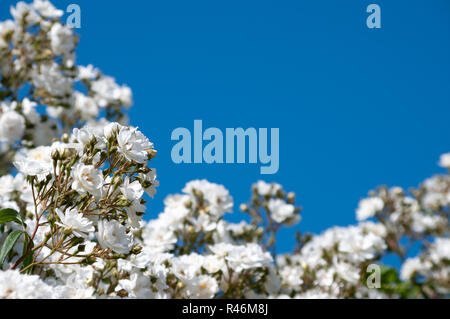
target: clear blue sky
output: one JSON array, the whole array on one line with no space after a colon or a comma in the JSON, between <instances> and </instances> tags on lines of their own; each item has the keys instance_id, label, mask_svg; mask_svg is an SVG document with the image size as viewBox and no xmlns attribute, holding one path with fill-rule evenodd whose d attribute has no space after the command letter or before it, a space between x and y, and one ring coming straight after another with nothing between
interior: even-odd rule
<instances>
[{"instance_id":1,"label":"clear blue sky","mask_svg":"<svg viewBox=\"0 0 450 319\"><path fill-rule=\"evenodd\" d=\"M355 222L354 211L360 198L379 184L413 186L432 174L443 172L436 164L440 154L450 151L449 135L450 107L450 0L394 1L333 0L225 1L211 0L119 1L53 1L60 9L72 2L80 4L82 12L82 28L77 31L82 36L78 52L78 64L93 64L122 83L126 83L134 90L135 104L131 111L131 124L138 126L153 140L159 152L153 165L157 168L161 185L155 198L149 205L148 213L154 216L163 209L162 201L167 194L179 192L187 180L205 178L225 185L233 195L237 207L249 197L251 184L259 179L280 182L286 189L297 192L299 204L304 208L302 222L296 227L300 230L318 232L334 225L347 225ZM258 165L176 165L171 161L170 152L174 143L170 139L171 131L178 127L193 128L193 119L202 119L205 127L280 127L280 171L273 176L260 176ZM374 2L381 6L382 29L366 28L366 6ZM280 236L280 249L286 250L292 247L294 228ZM0 2L1 19L9 17L9 7L13 0ZM242 216L236 214L230 219L237 220Z\"/></svg>"}]
</instances>

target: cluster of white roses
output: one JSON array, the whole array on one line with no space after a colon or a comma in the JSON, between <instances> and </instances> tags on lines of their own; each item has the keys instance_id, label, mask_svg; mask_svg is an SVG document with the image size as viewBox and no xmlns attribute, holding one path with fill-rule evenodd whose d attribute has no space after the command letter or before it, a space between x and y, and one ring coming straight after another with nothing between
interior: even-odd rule
<instances>
[{"instance_id":1,"label":"cluster of white roses","mask_svg":"<svg viewBox=\"0 0 450 319\"><path fill-rule=\"evenodd\" d=\"M400 188L380 187L360 202L356 214L359 224L346 227L334 227L318 235L297 233L297 245L291 254L276 254L276 237L281 228L299 223L301 209L295 205L295 194L284 191L280 184L260 181L253 185L249 202L239 207L249 218L239 223L230 223L223 217L233 211L233 199L223 186L202 180L188 182L180 194L168 196L164 201L165 209L158 216L152 215L145 221L142 217L146 209L145 193L152 198L157 188L156 171L147 165L156 153L151 142L136 128L127 126L124 112L132 103L132 95L128 86L120 86L92 66L75 67L75 48L78 40L70 28L58 22L63 13L46 0L35 0L32 4L19 3L10 9L14 19L0 24L0 298L369 298L448 297L450 293L450 254L449 227L450 175L439 175L426 180L419 188L408 192ZM395 253L402 261L399 275L394 267L382 266L381 287L370 289L366 282L368 265L383 264L382 258ZM443 154L439 165L450 169L450 154ZM410 247L422 246L420 253L411 259Z\"/></svg>"},{"instance_id":2,"label":"cluster of white roses","mask_svg":"<svg viewBox=\"0 0 450 319\"><path fill-rule=\"evenodd\" d=\"M87 284L86 279L77 276L86 276L89 268L91 281L94 269L102 263L114 262L129 255L138 254L142 248L134 237L134 232L140 229L145 208L144 192L151 196L155 195L157 183L155 170L148 167L147 163L156 153L151 142L137 129L113 122L105 126L101 132L89 127L74 129L72 135L63 135L62 141L55 141L51 145L21 150L16 154L14 164L19 172L15 176L7 175L0 177L0 219L14 216L1 225L0 236L7 246L11 241L10 250L4 254L0 253L0 265L4 270L15 271L20 270L20 273L39 273L56 285L66 283L56 291L64 297L73 294L84 296L92 296L95 287L100 289L93 283L84 291L77 286Z\"/></svg>"},{"instance_id":3,"label":"cluster of white roses","mask_svg":"<svg viewBox=\"0 0 450 319\"><path fill-rule=\"evenodd\" d=\"M100 119L103 126L110 120L126 124L127 118L123 111L133 104L131 89L125 85L120 86L110 77L104 75L91 65L86 67L75 65L75 48L78 40L71 27L62 24L58 19L63 15L63 11L56 9L49 1L35 0L31 5L21 2L11 9L12 19L0 23L0 163L4 174L17 149L24 147L33 147L50 144L53 138L57 138L62 133L69 133L73 127L80 127L88 123L98 125L95 120Z\"/></svg>"}]
</instances>

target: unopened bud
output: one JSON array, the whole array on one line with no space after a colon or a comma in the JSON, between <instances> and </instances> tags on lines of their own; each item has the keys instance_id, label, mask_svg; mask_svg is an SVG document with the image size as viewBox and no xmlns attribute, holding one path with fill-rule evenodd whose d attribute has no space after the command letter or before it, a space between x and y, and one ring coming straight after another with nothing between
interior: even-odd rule
<instances>
[{"instance_id":1,"label":"unopened bud","mask_svg":"<svg viewBox=\"0 0 450 319\"><path fill-rule=\"evenodd\" d=\"M46 49L42 51L37 57L38 60L44 60L49 58L53 56L53 52L49 49Z\"/></svg>"},{"instance_id":2,"label":"unopened bud","mask_svg":"<svg viewBox=\"0 0 450 319\"><path fill-rule=\"evenodd\" d=\"M142 247L142 246L137 245L133 247L131 251L132 254L137 255L141 252L143 248Z\"/></svg>"},{"instance_id":3,"label":"unopened bud","mask_svg":"<svg viewBox=\"0 0 450 319\"><path fill-rule=\"evenodd\" d=\"M157 152L155 149L152 149L147 151L148 155L148 159L150 160L156 156Z\"/></svg>"},{"instance_id":4,"label":"unopened bud","mask_svg":"<svg viewBox=\"0 0 450 319\"><path fill-rule=\"evenodd\" d=\"M96 261L96 257L91 255L91 256L86 257L83 262L88 265L91 265L95 263Z\"/></svg>"},{"instance_id":5,"label":"unopened bud","mask_svg":"<svg viewBox=\"0 0 450 319\"><path fill-rule=\"evenodd\" d=\"M62 142L67 143L69 142L69 135L66 133L64 133L61 138Z\"/></svg>"},{"instance_id":6,"label":"unopened bud","mask_svg":"<svg viewBox=\"0 0 450 319\"><path fill-rule=\"evenodd\" d=\"M112 179L112 184L115 186L120 186L123 182L123 178L121 176L117 175Z\"/></svg>"},{"instance_id":7,"label":"unopened bud","mask_svg":"<svg viewBox=\"0 0 450 319\"><path fill-rule=\"evenodd\" d=\"M52 234L50 233L52 232L46 232L45 235L44 242L47 242L50 238Z\"/></svg>"},{"instance_id":8,"label":"unopened bud","mask_svg":"<svg viewBox=\"0 0 450 319\"><path fill-rule=\"evenodd\" d=\"M131 205L131 202L123 195L119 195L117 198L117 202L119 205L123 207L127 207Z\"/></svg>"},{"instance_id":9,"label":"unopened bud","mask_svg":"<svg viewBox=\"0 0 450 319\"><path fill-rule=\"evenodd\" d=\"M187 229L189 233L193 233L195 229L192 225L189 225L187 228Z\"/></svg>"},{"instance_id":10,"label":"unopened bud","mask_svg":"<svg viewBox=\"0 0 450 319\"><path fill-rule=\"evenodd\" d=\"M287 195L287 201L289 204L293 204L295 200L295 193L293 192L289 192Z\"/></svg>"},{"instance_id":11,"label":"unopened bud","mask_svg":"<svg viewBox=\"0 0 450 319\"><path fill-rule=\"evenodd\" d=\"M52 151L51 155L52 159L56 161L60 159L60 152L56 149Z\"/></svg>"},{"instance_id":12,"label":"unopened bud","mask_svg":"<svg viewBox=\"0 0 450 319\"><path fill-rule=\"evenodd\" d=\"M66 236L70 236L68 235L72 234L72 228L65 228L64 231L64 235Z\"/></svg>"},{"instance_id":13,"label":"unopened bud","mask_svg":"<svg viewBox=\"0 0 450 319\"><path fill-rule=\"evenodd\" d=\"M128 296L128 292L124 289L122 289L118 291L117 294L118 296L123 298Z\"/></svg>"},{"instance_id":14,"label":"unopened bud","mask_svg":"<svg viewBox=\"0 0 450 319\"><path fill-rule=\"evenodd\" d=\"M193 204L191 200L190 200L185 203L185 207L188 209L191 209L192 208L192 204Z\"/></svg>"}]
</instances>

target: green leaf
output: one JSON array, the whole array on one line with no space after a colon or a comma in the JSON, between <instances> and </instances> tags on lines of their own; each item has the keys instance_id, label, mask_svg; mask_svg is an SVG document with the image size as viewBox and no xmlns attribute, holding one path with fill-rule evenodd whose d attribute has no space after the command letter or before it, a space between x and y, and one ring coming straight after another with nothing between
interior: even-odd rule
<instances>
[{"instance_id":1,"label":"green leaf","mask_svg":"<svg viewBox=\"0 0 450 319\"><path fill-rule=\"evenodd\" d=\"M13 221L21 225L25 226L25 224L20 213L19 213L13 209L9 208L4 209L0 210L0 224L9 222Z\"/></svg>"},{"instance_id":2,"label":"green leaf","mask_svg":"<svg viewBox=\"0 0 450 319\"><path fill-rule=\"evenodd\" d=\"M3 244L2 248L0 250L0 268L2 268L5 260L7 256L19 238L23 233L23 231L21 230L16 230L12 232L11 232L8 236Z\"/></svg>"},{"instance_id":3,"label":"green leaf","mask_svg":"<svg viewBox=\"0 0 450 319\"><path fill-rule=\"evenodd\" d=\"M34 248L34 244L30 237L26 232L25 234L25 243L23 247L23 254L24 256L27 251L31 251ZM32 263L33 259L33 253L29 253L23 260L22 265L22 269L26 268L28 266ZM28 274L32 272L33 267L29 267L24 273Z\"/></svg>"},{"instance_id":4,"label":"green leaf","mask_svg":"<svg viewBox=\"0 0 450 319\"><path fill-rule=\"evenodd\" d=\"M395 268L392 267L382 266L381 270L381 274L382 282L385 283L399 283L400 281L398 274Z\"/></svg>"}]
</instances>

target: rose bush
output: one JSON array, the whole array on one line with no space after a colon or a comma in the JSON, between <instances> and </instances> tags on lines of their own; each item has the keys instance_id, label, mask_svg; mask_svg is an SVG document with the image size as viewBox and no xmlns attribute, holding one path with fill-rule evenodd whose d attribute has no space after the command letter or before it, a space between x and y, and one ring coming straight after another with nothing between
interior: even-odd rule
<instances>
[{"instance_id":1,"label":"rose bush","mask_svg":"<svg viewBox=\"0 0 450 319\"><path fill-rule=\"evenodd\" d=\"M333 227L318 235L298 233L295 250L289 254L276 254L276 238L279 231L300 221L300 209L295 202L295 193L286 192L279 184L259 181L252 186L252 195L248 203L240 205L241 212L250 215L250 222L228 223L223 216L233 211L233 198L223 186L203 180L189 181L181 193L166 197L164 212L142 220L146 207L145 192L153 199L157 188L156 170L149 165L156 152L153 143L136 128L128 125L126 112L133 102L131 90L92 66L76 66L75 51L78 39L73 30L59 21L63 13L46 0L35 0L30 4L20 2L10 10L13 18L0 24L0 298L362 298L449 297L450 251L449 226L450 178L448 174L431 177L416 189L410 191L382 186L362 199L356 212L357 224L346 227ZM372 264L380 265L379 286L372 290L367 269ZM399 274L395 268L383 264L382 259L389 254L397 254L403 262ZM450 154L443 154L440 165L450 170ZM409 247L419 244L422 251L416 256L410 256Z\"/></svg>"}]
</instances>

